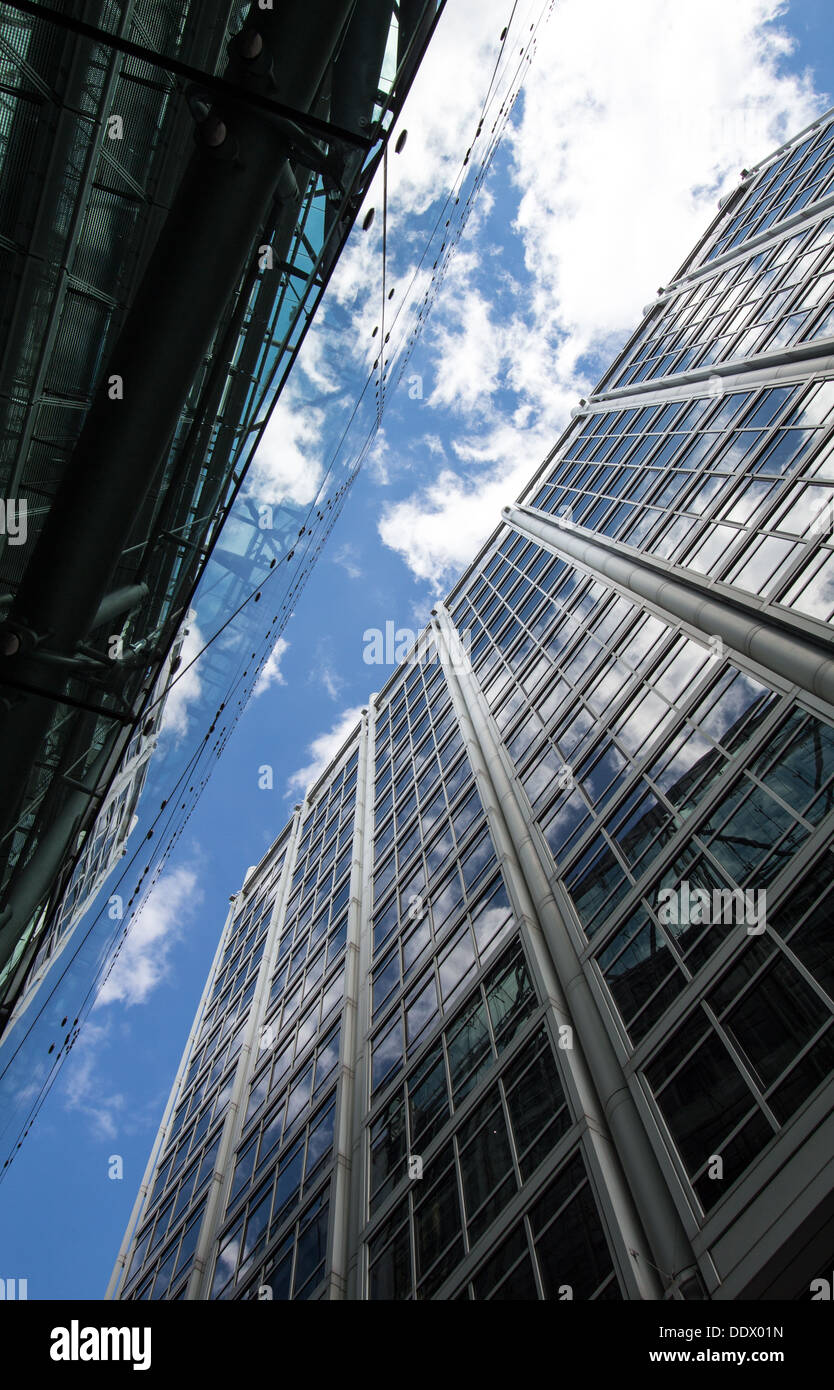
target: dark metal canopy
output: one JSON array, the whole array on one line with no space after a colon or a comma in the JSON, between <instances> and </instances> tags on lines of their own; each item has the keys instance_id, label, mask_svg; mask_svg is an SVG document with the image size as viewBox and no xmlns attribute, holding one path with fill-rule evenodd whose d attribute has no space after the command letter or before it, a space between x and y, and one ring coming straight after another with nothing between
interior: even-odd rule
<instances>
[{"instance_id":1,"label":"dark metal canopy","mask_svg":"<svg viewBox=\"0 0 834 1390\"><path fill-rule=\"evenodd\" d=\"M441 7L437 0L283 0L279 6L161 0L45 5L19 2L0 5L0 52L6 117L0 149L0 342L0 497L5 502L0 554L0 1026L19 992L44 923L68 882L80 843L158 691L159 675L366 190ZM257 540L285 560L297 531L289 524Z\"/></svg>"}]
</instances>

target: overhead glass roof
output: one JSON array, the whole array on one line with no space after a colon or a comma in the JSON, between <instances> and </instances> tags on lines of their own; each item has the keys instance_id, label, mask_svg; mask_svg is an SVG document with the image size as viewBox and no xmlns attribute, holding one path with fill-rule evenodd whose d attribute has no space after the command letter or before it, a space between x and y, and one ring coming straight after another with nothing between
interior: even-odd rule
<instances>
[{"instance_id":1,"label":"overhead glass roof","mask_svg":"<svg viewBox=\"0 0 834 1390\"><path fill-rule=\"evenodd\" d=\"M240 61L229 41L247 21L248 5L160 0L102 4L95 27L77 20L80 5L0 4L0 278L7 290L0 318L4 350L0 380L0 497L12 500L25 524L24 542L7 525L0 534L0 663L6 704L0 718L5 814L0 816L0 1003L14 1004L52 907L57 903L100 801L137 731L150 725L163 663L192 608L195 631L208 640L237 614L234 639L216 640L199 673L207 713L250 677L238 673L238 652L252 612L251 632L272 643L341 504L353 464L336 461L312 507L287 502L273 510L268 526L242 489L246 473L373 173L441 5L435 0L362 9L349 4L309 111L288 109L272 70L240 90ZM73 574L50 568L49 517L54 528L91 405L110 381L108 362L137 298L188 161L213 120L225 119L230 133L215 157L246 160L245 136L252 108L272 122L294 194L272 199L264 223L253 222L245 269L217 315L213 336L191 379L169 447L142 497L102 598L111 600L69 650L28 621L34 592L72 586ZM37 753L12 775L18 727L29 732L40 717ZM264 624L253 596L269 579L274 617Z\"/></svg>"},{"instance_id":2,"label":"overhead glass roof","mask_svg":"<svg viewBox=\"0 0 834 1390\"><path fill-rule=\"evenodd\" d=\"M372 117L348 82L339 95L333 66L331 97L339 109L339 137L319 142L352 169L350 186L335 197L331 166L307 173L299 209L288 231L275 225L253 239L253 254L188 394L159 481L121 554L112 588L145 585L121 628L125 649L159 656L129 672L119 692L94 675L66 683L67 704L54 703L50 727L13 832L15 865L24 866L61 810L62 782L73 789L96 764L95 748L125 750L140 763L145 790L132 785L122 802L135 823L128 840L108 816L79 816L61 881L66 883L80 851L96 866L109 844L118 865L86 910L76 881L63 904L54 890L46 912L34 911L0 980L13 1013L0 1042L0 1132L7 1166L31 1124L138 913L175 852L194 808L295 605L379 428L387 396L401 379L512 112L548 4L524 8L499 38L499 55L474 138L451 182L417 220L386 223L384 201L369 239L379 257L381 310L370 357L364 347L345 365L345 390L332 408L317 412L317 454L323 462L311 500L264 507L250 468L338 254L383 155L386 138L441 5L399 0L378 36L379 76L371 94ZM118 231L103 242L119 265L110 282L134 287L153 237L146 224L164 200L166 165L151 149L194 148L193 121L183 117L181 89L198 108L203 97L189 71L202 51L185 12L165 65L97 41L114 81L141 61L178 100L158 105L160 133L147 133L147 159L131 165L132 176L152 187L134 224L128 217L131 195L114 181L108 157L95 156L90 201L102 182L138 234L121 245ZM43 421L56 404L43 385L3 394L6 378L0 375L0 410L19 403ZM121 11L120 32L139 44L148 10L140 4ZM24 16L41 5L0 6L0 18L19 33L32 23ZM388 263L405 282L388 310L384 274L387 225ZM330 300L325 319L354 334L351 311ZM225 38L238 21L228 17L212 49L213 72L222 67ZM72 408L76 439L91 395L88 381ZM144 758L141 740L156 741L160 722L170 728L157 757ZM0 553L8 593L17 592L13 550ZM113 754L99 783L119 790L119 757ZM121 693L128 688L134 697L129 722L119 723ZM93 233L87 248L86 285L99 262ZM92 359L95 352L80 315L72 327ZM126 289L112 294L111 324L122 316ZM70 458L67 416L55 437ZM96 715L68 702L76 697L107 709ZM172 642L175 656L164 706L161 701ZM52 294L67 294L70 280L57 278ZM107 370L101 348L89 375ZM181 129L165 132L176 108ZM313 119L305 136L325 134ZM85 743L72 740L80 717ZM102 134L95 150L112 156ZM21 874L8 855L10 881ZM404 51L401 24L413 37Z\"/></svg>"}]
</instances>

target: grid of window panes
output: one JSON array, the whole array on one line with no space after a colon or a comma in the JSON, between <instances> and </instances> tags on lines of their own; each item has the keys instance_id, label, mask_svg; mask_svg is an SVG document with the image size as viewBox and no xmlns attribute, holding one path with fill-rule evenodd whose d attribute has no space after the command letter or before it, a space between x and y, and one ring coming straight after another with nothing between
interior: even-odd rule
<instances>
[{"instance_id":1,"label":"grid of window panes","mask_svg":"<svg viewBox=\"0 0 834 1390\"><path fill-rule=\"evenodd\" d=\"M774 913L768 913L766 933L750 936L719 979L704 986L696 1003L641 1066L645 1079L703 1209L710 1210L761 1151L813 1096L821 1083L830 1082L834 1059L834 861L828 848ZM716 1181L715 1157L723 1159L722 1181Z\"/></svg>"},{"instance_id":2,"label":"grid of window panes","mask_svg":"<svg viewBox=\"0 0 834 1390\"><path fill-rule=\"evenodd\" d=\"M441 1033L420 1054L372 1114L369 1130L371 1224L366 1235L368 1255L368 1296L373 1299L433 1298L464 1259L490 1249L497 1219L526 1184L540 1187L544 1163L561 1165L578 1143L580 1130L571 1115L560 1083L553 1047L519 941L514 942L485 973ZM541 1249L546 1268L542 1292L528 1294L547 1298L557 1263L560 1284L578 1285L578 1297L597 1297L613 1278L612 1265L593 1200L581 1207L588 1224L581 1252L567 1236L568 1217L552 1235L566 1241L559 1257L548 1238ZM537 1238L571 1194L556 1202L547 1197L537 1203ZM421 1161L422 1177L413 1181L407 1174L407 1157ZM587 1252L593 1247L597 1264L592 1276L587 1269Z\"/></svg>"},{"instance_id":3,"label":"grid of window panes","mask_svg":"<svg viewBox=\"0 0 834 1390\"><path fill-rule=\"evenodd\" d=\"M248 1297L259 1281L268 1283L263 1265L278 1268L275 1298L306 1298L323 1276L343 993L349 888L355 818L358 749L353 750L326 784L302 821L288 899L280 929L277 957L260 1026L258 1054L250 1084L210 1294L212 1298ZM308 1256L314 1245L320 1256L308 1267ZM298 1205L311 1198L301 1217Z\"/></svg>"},{"instance_id":4,"label":"grid of window panes","mask_svg":"<svg viewBox=\"0 0 834 1390\"><path fill-rule=\"evenodd\" d=\"M712 260L753 237L764 233L769 227L797 214L806 206L831 194L834 183L834 122L829 118L818 129L809 131L805 137L785 151L753 177L738 201L730 206L704 259Z\"/></svg>"},{"instance_id":5,"label":"grid of window panes","mask_svg":"<svg viewBox=\"0 0 834 1390\"><path fill-rule=\"evenodd\" d=\"M546 481L537 488L531 505L558 515L564 521L652 554L708 578L762 597L825 624L834 614L834 449L831 436L834 419L834 380L816 380L809 384L732 392L717 400L708 396L593 414L578 427Z\"/></svg>"},{"instance_id":6,"label":"grid of window panes","mask_svg":"<svg viewBox=\"0 0 834 1390\"><path fill-rule=\"evenodd\" d=\"M697 847L720 887L769 883L795 848L810 835L830 809L830 728L826 725L633 602L511 532L454 610L456 620L478 632L472 647L474 668L582 925L590 938L608 925L661 855L671 861L676 849ZM733 850L734 836L751 839L744 852ZM757 755L760 748L774 761L767 770ZM746 749L747 766L741 777L734 777Z\"/></svg>"},{"instance_id":7,"label":"grid of window panes","mask_svg":"<svg viewBox=\"0 0 834 1390\"><path fill-rule=\"evenodd\" d=\"M129 830L128 803L134 803L139 788L131 781L108 798L102 810L89 831L81 857L77 863L64 896L61 900L52 923L39 948L30 973L34 975L53 953L65 934L78 918L85 906L91 901L112 865L118 846L123 845ZM136 777L141 786L146 764L137 769Z\"/></svg>"},{"instance_id":8,"label":"grid of window panes","mask_svg":"<svg viewBox=\"0 0 834 1390\"><path fill-rule=\"evenodd\" d=\"M765 891L834 806L834 730L796 705L786 710L780 701L762 729L760 752L751 757L743 773L710 806L683 847L673 846L666 869L609 915L604 946L595 950L599 969L633 1042L645 1036L732 931L742 941L757 912L758 894ZM672 800L686 819L726 760L712 748L716 717L729 710L728 700L742 702L745 677L727 673L693 712L662 758L667 800ZM737 754L744 731L730 725L722 742ZM718 892L727 910L714 914L710 905ZM656 763L645 774L657 789ZM743 887L747 894L743 913L738 890ZM677 905L673 913L663 910L671 900Z\"/></svg>"},{"instance_id":9,"label":"grid of window panes","mask_svg":"<svg viewBox=\"0 0 834 1390\"><path fill-rule=\"evenodd\" d=\"M830 841L834 803L834 729L793 699L778 694L603 585L510 532L452 611L456 621L477 633L472 648L474 667L554 856L579 919L593 944L589 949L632 1045L651 1046L676 1000L703 987L704 967L729 935L749 954L748 918L736 908L721 918L687 909L669 922L659 909L670 893L688 904L699 890L744 905L776 881L811 837ZM711 1137L692 1173L702 1205L727 1191L704 1176L708 1158L720 1151ZM743 1119L747 1144L754 1128L748 1112L756 1105L755 1133L766 1143L778 1125L751 1099ZM798 1030L805 1015L821 1020L812 1037L816 1048L828 1019L804 1003L805 983L795 984ZM727 1149L725 1172L740 1171L758 1150ZM824 1047L801 1075L821 1079L829 1065ZM793 903L795 888L777 888L774 906L785 896ZM810 983L815 999L824 989ZM788 1088L800 1095L798 1080Z\"/></svg>"},{"instance_id":10,"label":"grid of window panes","mask_svg":"<svg viewBox=\"0 0 834 1390\"><path fill-rule=\"evenodd\" d=\"M524 1214L489 1255L460 1292L452 1297L487 1300L589 1300L602 1301L619 1300L621 1296L598 1210L580 1151L576 1150L528 1206Z\"/></svg>"},{"instance_id":11,"label":"grid of window panes","mask_svg":"<svg viewBox=\"0 0 834 1390\"><path fill-rule=\"evenodd\" d=\"M279 1242L264 1260L262 1243L256 1253L260 1261L256 1268L253 1256L246 1257L248 1280L237 1297L244 1299L257 1299L263 1296L259 1290L268 1285L273 1299L303 1301L316 1291L324 1273L328 1235L330 1191L328 1183L320 1186L316 1195L284 1232ZM232 1245L227 1244L219 1259L235 1261ZM228 1290L212 1297L229 1297Z\"/></svg>"},{"instance_id":12,"label":"grid of window panes","mask_svg":"<svg viewBox=\"0 0 834 1390\"><path fill-rule=\"evenodd\" d=\"M169 673L166 669L157 684L156 694L160 697L151 714L133 733L121 758L117 778L85 840L83 850L64 893L45 928L43 938L27 975L27 985L32 982L97 893L124 846L131 831L137 804L142 793L148 768L164 718L166 706L165 694ZM172 650L172 656L180 654L181 644L178 639ZM24 1002L28 995L24 994L19 1002Z\"/></svg>"},{"instance_id":13,"label":"grid of window panes","mask_svg":"<svg viewBox=\"0 0 834 1390\"><path fill-rule=\"evenodd\" d=\"M650 311L642 328L601 384L602 391L769 352L834 335L834 246L834 219L829 218L736 261L728 268L702 275L686 283Z\"/></svg>"},{"instance_id":14,"label":"grid of window panes","mask_svg":"<svg viewBox=\"0 0 834 1390\"><path fill-rule=\"evenodd\" d=\"M274 904L277 884L284 864L285 845L280 848L258 883L254 883L228 928L224 948L214 974L199 1030L194 1041L167 1138L135 1239L122 1297L144 1299L176 1299L184 1294L196 1243L209 1180L213 1171Z\"/></svg>"},{"instance_id":15,"label":"grid of window panes","mask_svg":"<svg viewBox=\"0 0 834 1390\"><path fill-rule=\"evenodd\" d=\"M371 1090L377 1095L423 1043L432 1027L456 1004L481 967L509 932L512 921L508 898L441 667L431 646L424 662L412 666L376 718L376 792L373 891L373 928Z\"/></svg>"}]
</instances>

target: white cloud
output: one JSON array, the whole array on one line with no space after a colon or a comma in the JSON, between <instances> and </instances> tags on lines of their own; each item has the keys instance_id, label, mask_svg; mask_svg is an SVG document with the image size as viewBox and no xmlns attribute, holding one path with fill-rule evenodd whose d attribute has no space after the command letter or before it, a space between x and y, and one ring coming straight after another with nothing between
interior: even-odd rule
<instances>
[{"instance_id":1,"label":"white cloud","mask_svg":"<svg viewBox=\"0 0 834 1390\"><path fill-rule=\"evenodd\" d=\"M507 19L506 0L480 0L476 15L465 0L453 0L441 17L436 35L415 77L400 127L411 132L403 152L388 159L388 289L394 291L391 303L385 302L385 330L391 334L390 352L408 337L433 275L429 268L416 269L438 196L450 187L475 136L482 101L500 49L499 35ZM382 174L380 170L364 202L379 212L369 233L356 228L338 261L322 307L322 319L306 338L288 383L277 402L247 476L246 495L261 505L287 501L307 506L315 497L329 459L325 442L335 418L343 365L348 360L369 372L381 348ZM475 369L454 347L462 333L449 323L447 369L434 385L440 403L459 385L474 402L477 396L476 373L498 368L484 355ZM369 452L364 467L381 486L412 465L406 454L393 459L382 430ZM526 16L539 14L542 0L520 0L515 22L519 34L526 33ZM479 195L481 217L492 196L484 188ZM417 228L414 220L432 208L425 225ZM484 130L477 148L485 148L489 132ZM473 320L479 317L474 307L467 312Z\"/></svg>"},{"instance_id":2,"label":"white cloud","mask_svg":"<svg viewBox=\"0 0 834 1390\"><path fill-rule=\"evenodd\" d=\"M119 1092L107 1094L103 1088L101 1076L97 1069L100 1051L110 1043L110 1022L98 1025L88 1020L73 1048L62 1077L65 1109L82 1113L90 1120L94 1139L113 1139L119 1129L118 1120L124 1111L126 1103L124 1095Z\"/></svg>"},{"instance_id":3,"label":"white cloud","mask_svg":"<svg viewBox=\"0 0 834 1390\"><path fill-rule=\"evenodd\" d=\"M809 77L779 75L778 63L791 49L788 37L769 23L786 11L782 0L649 0L600 0L592 7L580 0L563 0L543 33L539 54L528 76L521 116L511 134L515 181L522 194L516 222L535 287L537 322L546 334L549 318L569 337L557 360L560 372L572 372L578 354L634 327L643 304L670 279L716 213L718 197L738 182L739 174L812 119L823 108ZM547 132L547 158L542 158L542 133Z\"/></svg>"},{"instance_id":4,"label":"white cloud","mask_svg":"<svg viewBox=\"0 0 834 1390\"><path fill-rule=\"evenodd\" d=\"M639 320L641 308L673 274L716 214L718 198L737 183L741 167L750 166L819 114L828 103L815 93L811 76L779 72L793 42L774 22L787 10L782 0L650 0L561 1L541 35L507 138L518 207L512 227L527 275L511 274L494 253L501 249L471 221L432 310L428 351L435 370L433 437L450 414L459 439L465 426L466 449L458 445L454 468L446 461L416 493L383 510L378 529L383 542L398 552L416 576L440 592L472 557L500 519L500 506L515 497L567 422L570 409ZM469 11L472 48L479 53L494 18L485 11L476 20ZM468 8L451 4L446 15Z\"/></svg>"},{"instance_id":5,"label":"white cloud","mask_svg":"<svg viewBox=\"0 0 834 1390\"><path fill-rule=\"evenodd\" d=\"M434 593L430 590L410 602L410 617L414 630L419 633L429 624L435 597Z\"/></svg>"},{"instance_id":6,"label":"white cloud","mask_svg":"<svg viewBox=\"0 0 834 1390\"><path fill-rule=\"evenodd\" d=\"M331 699L337 699L344 684L343 679L337 675L329 665L324 665L318 672L319 680Z\"/></svg>"},{"instance_id":7,"label":"white cloud","mask_svg":"<svg viewBox=\"0 0 834 1390\"><path fill-rule=\"evenodd\" d=\"M504 355L500 336L495 330L488 302L474 288L456 297L454 306L437 325L432 344L436 367L434 386L428 401L430 407L444 407L467 417L470 423L482 416L491 416L493 395L500 385L499 375Z\"/></svg>"},{"instance_id":8,"label":"white cloud","mask_svg":"<svg viewBox=\"0 0 834 1390\"><path fill-rule=\"evenodd\" d=\"M195 869L184 866L162 876L132 924L113 967L95 1001L94 1008L116 1002L132 1005L144 1003L155 988L167 978L171 948L182 928L202 901L202 894Z\"/></svg>"},{"instance_id":9,"label":"white cloud","mask_svg":"<svg viewBox=\"0 0 834 1390\"><path fill-rule=\"evenodd\" d=\"M178 744L188 731L190 707L200 700L203 690L197 657L204 645L203 638L192 611L187 619L188 623L180 652L180 665L164 705L159 734L170 734Z\"/></svg>"},{"instance_id":10,"label":"white cloud","mask_svg":"<svg viewBox=\"0 0 834 1390\"><path fill-rule=\"evenodd\" d=\"M366 455L363 467L364 472L379 486L387 486L391 480L393 470L392 466L393 462L385 428L381 425Z\"/></svg>"},{"instance_id":11,"label":"white cloud","mask_svg":"<svg viewBox=\"0 0 834 1390\"><path fill-rule=\"evenodd\" d=\"M282 637L279 637L261 670L252 692L254 697L258 697L273 685L283 685L287 682L280 669L281 660L291 644Z\"/></svg>"},{"instance_id":12,"label":"white cloud","mask_svg":"<svg viewBox=\"0 0 834 1390\"><path fill-rule=\"evenodd\" d=\"M416 578L427 582L435 596L442 594L463 566L470 562L500 520L501 507L515 500L552 444L552 433L540 427L517 432L511 424L499 425L478 444L458 445L455 452L461 460L479 465L475 480L446 467L423 489L402 501L384 508L378 528L383 543L400 554Z\"/></svg>"},{"instance_id":13,"label":"white cloud","mask_svg":"<svg viewBox=\"0 0 834 1390\"><path fill-rule=\"evenodd\" d=\"M432 280L431 266L416 267L436 215L438 197L448 192L459 173L465 153L474 140L483 101L500 48L499 35L507 20L506 0L480 0L476 10L470 0L452 0L444 9L435 35L416 73L398 129L410 132L403 152L388 157L387 288L394 291L390 307L386 301L386 330L391 332L391 350L408 336L415 322L417 309ZM381 344L380 336L371 337L374 327L381 327L381 294L383 173L380 169L364 200L363 209L375 208L377 214L369 231L356 230L349 239L330 282L323 307L329 334L344 309L350 309L349 329L344 333L344 348L355 356L358 344L370 369ZM520 0L516 22L519 34L526 28L523 16L540 11L541 0ZM485 129L476 148L485 149L489 133ZM483 188L479 196L481 204L489 203L490 193ZM431 215L417 226L423 213Z\"/></svg>"},{"instance_id":14,"label":"white cloud","mask_svg":"<svg viewBox=\"0 0 834 1390\"><path fill-rule=\"evenodd\" d=\"M348 542L339 547L332 556L333 562L343 568L350 579L355 580L362 577L363 572L359 562L359 554L356 547Z\"/></svg>"},{"instance_id":15,"label":"white cloud","mask_svg":"<svg viewBox=\"0 0 834 1390\"><path fill-rule=\"evenodd\" d=\"M446 456L446 452L444 444L439 435L433 434L427 434L421 438L421 444L432 453L445 460Z\"/></svg>"},{"instance_id":16,"label":"white cloud","mask_svg":"<svg viewBox=\"0 0 834 1390\"><path fill-rule=\"evenodd\" d=\"M314 739L307 749L312 761L292 774L288 782L288 792L304 795L310 787L330 763L358 723L361 716L362 708L357 706L345 710L330 730Z\"/></svg>"},{"instance_id":17,"label":"white cloud","mask_svg":"<svg viewBox=\"0 0 834 1390\"><path fill-rule=\"evenodd\" d=\"M278 506L282 501L306 506L315 499L323 476L323 469L320 455L321 435L324 423L324 411L301 400L299 391L289 387L276 403L247 475L245 493L259 505Z\"/></svg>"},{"instance_id":18,"label":"white cloud","mask_svg":"<svg viewBox=\"0 0 834 1390\"><path fill-rule=\"evenodd\" d=\"M390 243L411 233L414 218L431 208L438 196L452 185L467 149L474 140L481 107L500 48L499 35L507 21L507 0L455 0L450 1L440 18L436 33L416 74L397 130L409 129L408 143L400 154L391 154L388 161L388 230ZM375 206L378 214L370 232L351 237L328 290L331 301L352 302L372 283L376 289L375 305L379 303L382 173L378 173L363 206ZM522 0L516 22L517 32L523 33L526 14L535 15L541 10L541 0ZM490 132L484 131L478 148L483 148ZM414 241L421 249L425 239L420 235Z\"/></svg>"},{"instance_id":19,"label":"white cloud","mask_svg":"<svg viewBox=\"0 0 834 1390\"><path fill-rule=\"evenodd\" d=\"M327 339L325 335L310 332L305 339L302 349L304 371L309 383L323 396L338 394L345 384L327 356Z\"/></svg>"}]
</instances>

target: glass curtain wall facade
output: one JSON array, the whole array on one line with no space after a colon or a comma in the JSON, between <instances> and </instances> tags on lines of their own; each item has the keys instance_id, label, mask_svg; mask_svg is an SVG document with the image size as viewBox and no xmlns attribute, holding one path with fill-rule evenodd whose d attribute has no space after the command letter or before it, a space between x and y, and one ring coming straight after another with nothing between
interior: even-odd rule
<instances>
[{"instance_id":1,"label":"glass curtain wall facade","mask_svg":"<svg viewBox=\"0 0 834 1390\"><path fill-rule=\"evenodd\" d=\"M74 0L33 8L12 2L0 4L0 63L4 88L0 118L0 644L0 1030L5 1026L77 865L79 839L90 834L99 807L128 765L135 736L152 718L160 678L193 600L206 635L215 633L280 563L290 582L300 585L318 552L298 538L324 543L346 484L346 467L311 505L275 498L275 517L266 535L255 504L240 492L273 410L380 160L441 8L438 0L358 5L349 0L261 5L228 0L110 0L98 6ZM216 656L207 680L227 698L235 667Z\"/></svg>"},{"instance_id":2,"label":"glass curtain wall facade","mask_svg":"<svg viewBox=\"0 0 834 1390\"><path fill-rule=\"evenodd\" d=\"M138 824L137 808L143 793L151 759L156 752L164 722L170 679L179 662L183 639L188 635L187 627L179 634L172 647L170 660L161 673L155 690L156 702L147 720L133 734L99 812L89 828L79 831L80 854L72 870L67 887L51 915L46 911L32 923L32 937L38 948L28 960L24 949L19 949L0 972L0 989L14 1005L9 1005L8 1031L0 1037L1 1048L19 1018L32 1002L55 961L69 943L73 933L115 867L128 852L128 840Z\"/></svg>"},{"instance_id":3,"label":"glass curtain wall facade","mask_svg":"<svg viewBox=\"0 0 834 1390\"><path fill-rule=\"evenodd\" d=\"M801 1299L834 1250L834 682L830 622L834 607L834 358L832 354L834 123L829 115L747 176L587 402L380 694L372 696L355 732L235 898L110 1286L114 1298L582 1299Z\"/></svg>"}]
</instances>

